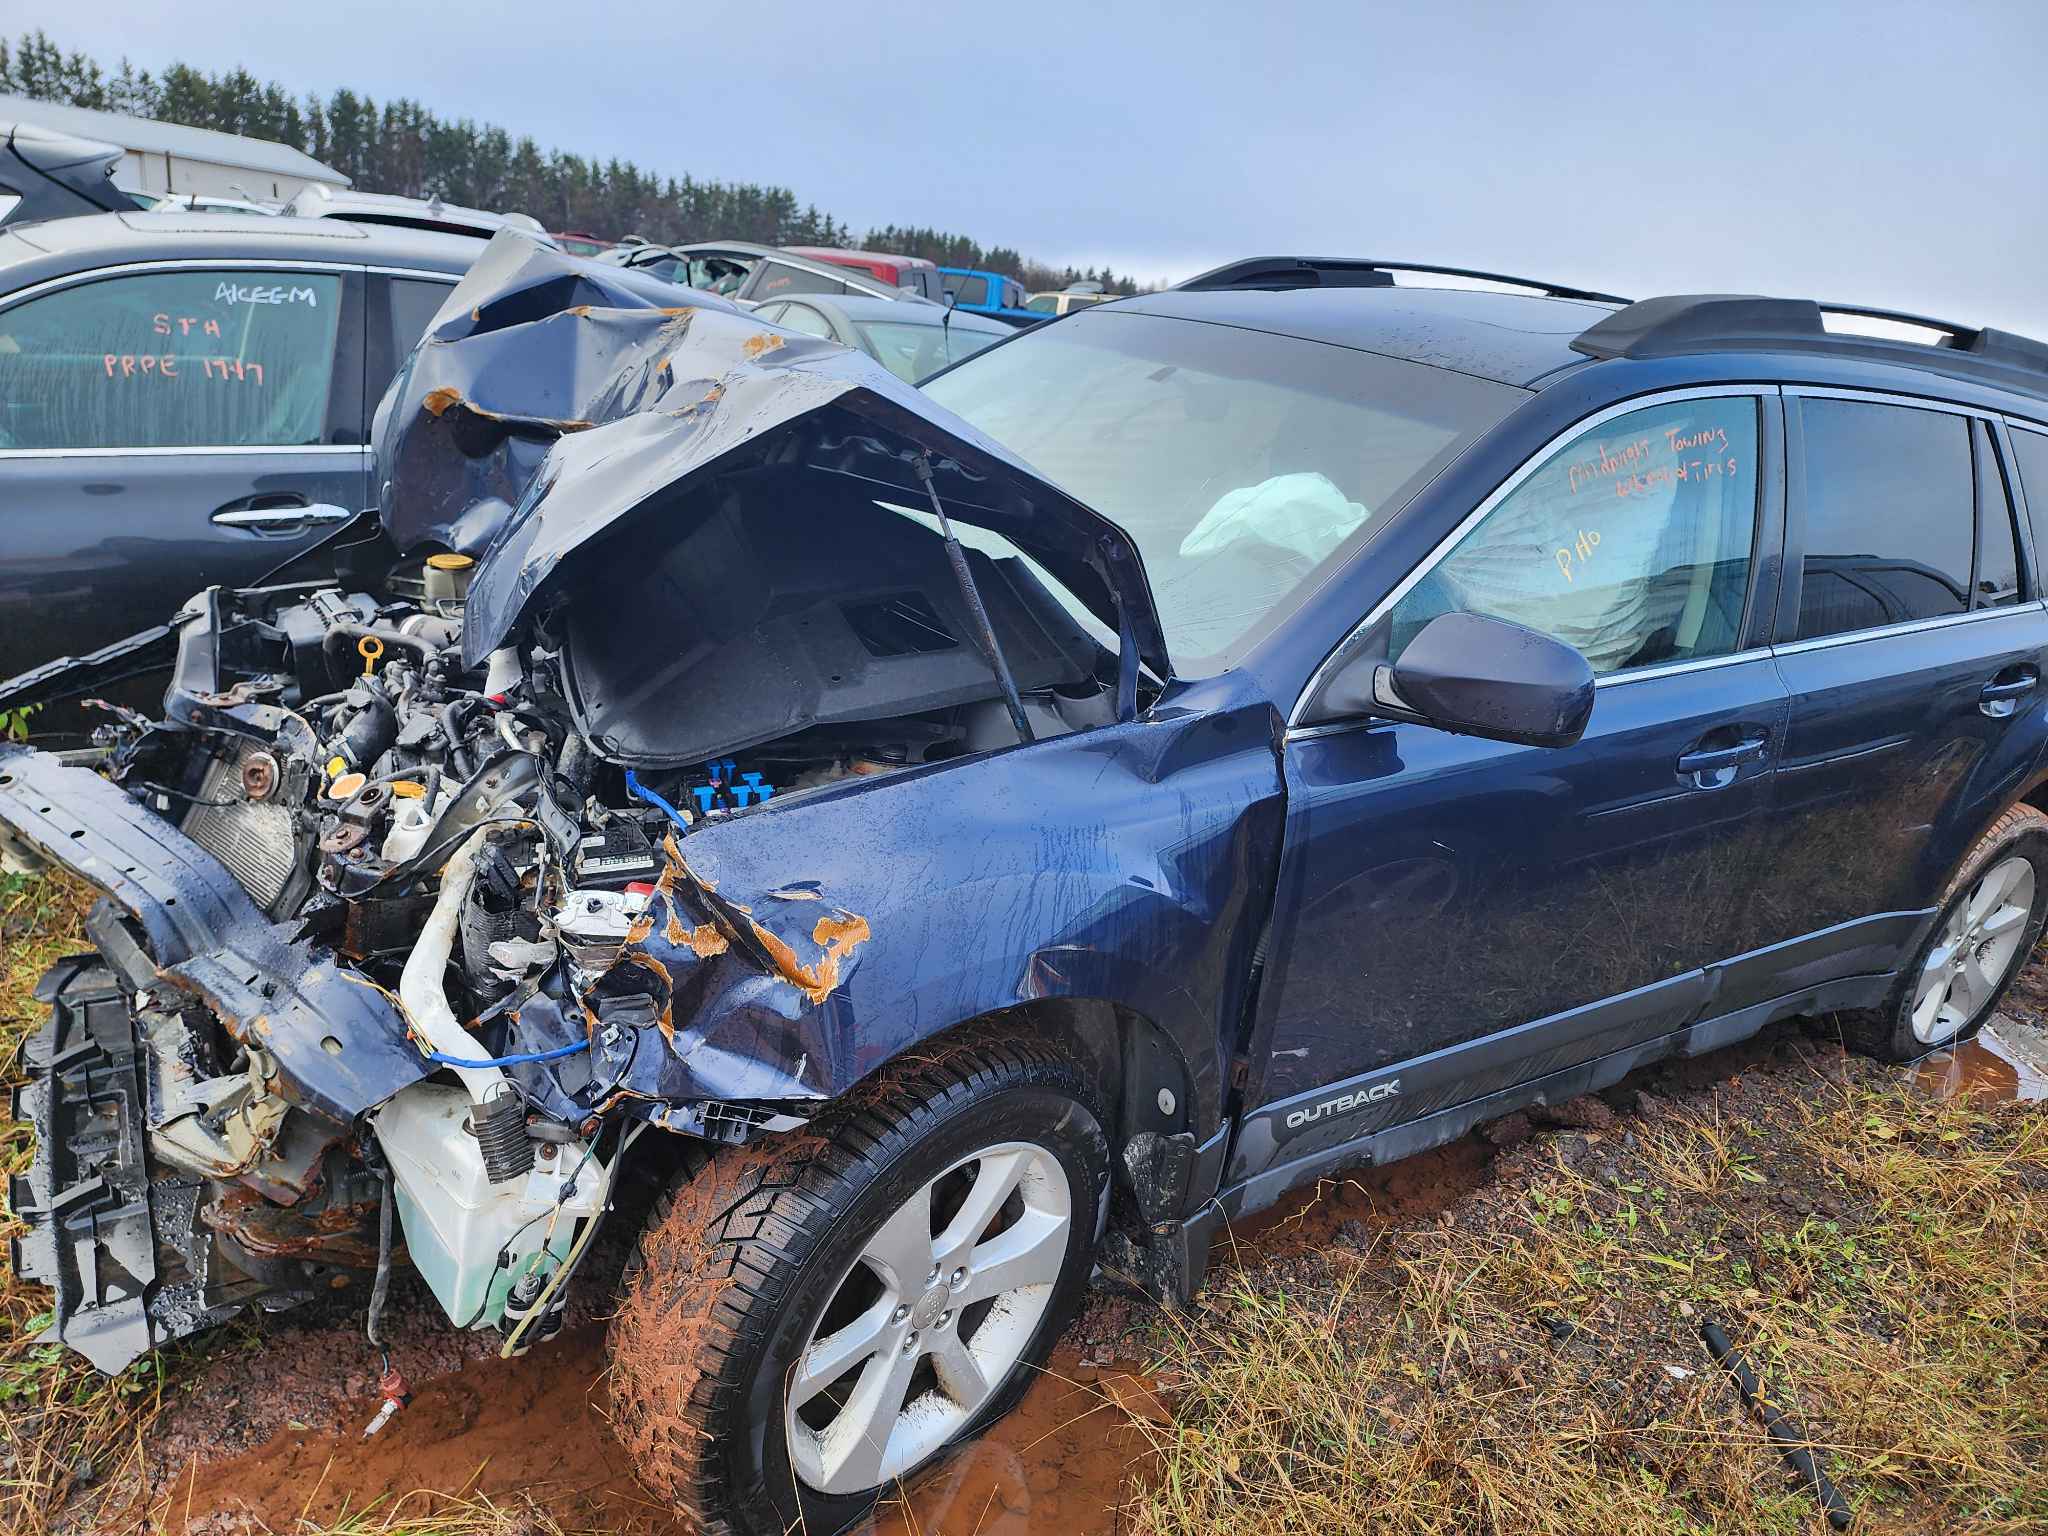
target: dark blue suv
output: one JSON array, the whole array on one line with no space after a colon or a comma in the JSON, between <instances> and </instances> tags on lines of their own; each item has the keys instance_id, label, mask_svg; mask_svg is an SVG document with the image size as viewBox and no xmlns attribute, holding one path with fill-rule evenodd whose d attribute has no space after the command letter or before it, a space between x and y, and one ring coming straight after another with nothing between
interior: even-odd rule
<instances>
[{"instance_id":1,"label":"dark blue suv","mask_svg":"<svg viewBox=\"0 0 2048 1536\"><path fill-rule=\"evenodd\" d=\"M58 968L26 1098L42 1148L16 1193L19 1268L57 1290L55 1334L109 1367L261 1296L281 1307L394 1250L391 1229L457 1326L503 1328L509 1353L550 1332L624 1168L666 1177L613 1322L615 1422L650 1485L714 1528L840 1530L892 1483L1005 1410L1043 1361L1097 1261L1165 1296L1193 1291L1215 1232L1305 1179L1434 1147L1516 1107L1600 1089L1646 1061L1723 1046L1786 1014L1832 1012L1857 1046L1904 1061L1977 1030L2041 931L2048 878L2044 604L2031 504L2048 505L2048 347L1994 331L1747 296L1622 299L1535 283L1362 261L1254 260L1022 332L912 389L862 355L719 308L659 308L594 265L499 239L432 323L377 415L381 517L334 542L335 578L200 593L135 652L175 671L161 719L110 728L92 764L22 749L0 757L0 846L98 884L94 956ZM105 668L0 687L0 707L99 680Z\"/></svg>"}]
</instances>

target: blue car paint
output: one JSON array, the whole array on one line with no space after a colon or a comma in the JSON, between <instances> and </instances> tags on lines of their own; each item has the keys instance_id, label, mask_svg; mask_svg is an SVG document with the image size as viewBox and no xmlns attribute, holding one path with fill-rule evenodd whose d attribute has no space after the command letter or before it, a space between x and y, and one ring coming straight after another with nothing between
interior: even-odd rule
<instances>
[{"instance_id":1,"label":"blue car paint","mask_svg":"<svg viewBox=\"0 0 2048 1536\"><path fill-rule=\"evenodd\" d=\"M1768 822L1773 775L1759 760L1740 765L1731 783L1706 791L1677 775L1673 763L1704 734L1731 726L1783 734L1787 698L1768 655L1734 666L1601 688L1584 738L1568 748L1521 747L1450 735L1432 726L1387 722L1287 744L1288 827L1273 951L1250 1057L1263 1068L1264 1093L1277 1099L1475 1040L1499 1028L1595 1005L1709 966L1732 952L1761 865L1738 853ZM1411 1090L1361 1114L1361 1124L1419 1113L1424 1100ZM1664 1032L1655 1016L1616 1019L1606 1032Z\"/></svg>"},{"instance_id":2,"label":"blue car paint","mask_svg":"<svg viewBox=\"0 0 2048 1536\"><path fill-rule=\"evenodd\" d=\"M620 1088L645 1100L815 1100L836 1097L888 1060L964 1020L1049 1001L1114 1005L1142 1016L1166 1034L1183 1063L1192 1129L1207 1138L1223 1124L1225 1083L1265 898L1263 877L1279 856L1281 796L1271 708L1228 683L1180 689L1143 719L825 789L700 824L666 849L666 870L618 975L657 980L662 1048L638 1047ZM546 1038L522 1022L520 1050ZM543 1031L559 1023L545 1006L534 1021ZM591 1068L602 1081L614 1073L601 1058Z\"/></svg>"},{"instance_id":3,"label":"blue car paint","mask_svg":"<svg viewBox=\"0 0 2048 1536\"><path fill-rule=\"evenodd\" d=\"M1137 725L1081 735L774 807L689 836L687 856L745 846L744 892L803 875L849 912L877 914L869 947L797 1037L823 1046L831 1065L803 1085L821 1096L921 1038L1035 996L1100 997L1164 1026L1199 1084L1198 1141L1238 1125L1227 1175L1188 1189L1184 1212L1250 1209L1327 1155L1376 1156L1415 1150L1541 1092L1584 1091L1662 1053L1711 1048L1792 1010L1876 1003L1933 912L1941 882L2001 808L2043 786L2048 712L2036 698L2003 722L1953 708L1924 749L1971 752L1894 891L1849 922L1797 932L1801 870L1778 865L1797 827L1825 814L1792 798L1781 820L1776 756L1716 790L1685 790L1667 763L1713 724L1758 721L1788 744L1804 739L1786 663L1769 654L1699 676L1603 686L1586 742L1561 750L1512 748L1394 723L1279 745L1279 727L1312 672L1401 577L1531 454L1594 411L1657 391L1758 380L1769 430L1752 641L1768 641L1784 552L1783 447L1772 407L1778 378L1893 392L1927 383L1911 370L1823 356L1734 355L1578 365L1562 373L1446 470L1231 672L1196 687L1176 683ZM1453 890L1514 910L1518 891L1539 923L1546 894L1558 920L1547 933L1467 933L1528 958L1528 974L1491 999L1460 974L1461 952L1422 920L1402 930L1456 993L1392 1040L1356 1011L1397 939L1368 929L1373 908L1401 910L1405 856L1429 827L1442 834ZM1427 1061L1432 1091L1324 1120L1311 1139L1289 1143L1271 1110L1397 1071ZM1625 878L1626 902L1590 964L1567 874L1586 867ZM752 980L693 1018L692 1030L722 1036L727 1018L803 1020L788 985ZM1151 848L1159 789L1173 790L1175 826L1193 833L1169 902L1134 896L1133 881L1165 874ZM1222 724L1235 713L1260 720L1260 750L1284 758L1284 790L1246 769L1215 772L1208 743L1251 754L1249 733ZM1947 631L1967 652L1990 626L2015 630L2015 651L2048 660L2048 626L2033 608ZM1129 776L1125 750L1171 720L1175 770ZM859 828L845 867L815 838L800 858L783 825ZM1266 914L1272 953L1255 999L1244 996L1246 938ZM1073 762L1108 771L1106 798L1047 795ZM1236 1043L1244 1078L1235 1097L1220 1090L1235 1018L1252 1002L1252 1026ZM1991 409L2016 407L1999 391L1943 382L1942 397ZM1192 699L1219 691L1245 700L1234 710L1182 718ZM932 899L955 887L1016 893L992 906ZM1681 825L1692 794L1721 801L1704 827ZM1190 935L1201 921L1237 930L1199 946ZM1247 796L1286 830L1253 829ZM1719 866L1708 902L1697 901L1702 870ZM1469 928L1486 905L1449 902ZM1174 987L1195 954L1200 989ZM966 968L933 958L978 953ZM1072 832L1048 840L1048 817Z\"/></svg>"}]
</instances>

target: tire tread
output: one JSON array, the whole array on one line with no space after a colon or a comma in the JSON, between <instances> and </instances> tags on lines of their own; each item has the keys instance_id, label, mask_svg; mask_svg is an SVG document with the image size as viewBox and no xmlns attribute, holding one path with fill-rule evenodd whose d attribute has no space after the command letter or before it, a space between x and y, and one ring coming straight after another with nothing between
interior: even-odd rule
<instances>
[{"instance_id":1,"label":"tire tread","mask_svg":"<svg viewBox=\"0 0 2048 1536\"><path fill-rule=\"evenodd\" d=\"M612 1395L618 1433L636 1459L639 1476L704 1536L739 1536L782 1527L763 1490L735 1487L721 1441L744 1422L749 1371L805 1260L860 1191L959 1105L1021 1079L1056 1087L1087 1104L1083 1075L1068 1057L1049 1043L982 1027L888 1064L850 1097L830 1107L802 1131L714 1152L693 1146L681 1171L656 1202L623 1276L623 1298L611 1326Z\"/></svg>"}]
</instances>

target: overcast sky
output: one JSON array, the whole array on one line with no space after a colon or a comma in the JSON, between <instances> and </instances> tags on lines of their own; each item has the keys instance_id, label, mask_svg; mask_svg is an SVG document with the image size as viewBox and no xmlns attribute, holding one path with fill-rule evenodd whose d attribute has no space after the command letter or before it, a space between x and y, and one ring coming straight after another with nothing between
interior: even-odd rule
<instances>
[{"instance_id":1,"label":"overcast sky","mask_svg":"<svg viewBox=\"0 0 2048 1536\"><path fill-rule=\"evenodd\" d=\"M1755 290L1912 310L2048 335L2048 0L1962 0L1941 4L1378 3L1278 4L893 5L884 0L592 8L500 0L477 12L404 0L274 7L70 0L15 8L13 29L42 25L60 45L154 69L177 59L213 71L240 65L296 89L404 95L590 156L620 156L665 173L780 183L853 224L930 224L1042 258L1171 279L1246 253L1352 254L1490 269L1628 293Z\"/></svg>"}]
</instances>

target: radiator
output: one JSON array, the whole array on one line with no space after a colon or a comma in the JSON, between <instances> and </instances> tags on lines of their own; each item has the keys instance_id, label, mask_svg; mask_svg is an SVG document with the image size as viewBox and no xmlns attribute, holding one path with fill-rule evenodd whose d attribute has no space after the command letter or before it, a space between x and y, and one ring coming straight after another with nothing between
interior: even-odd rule
<instances>
[{"instance_id":1,"label":"radiator","mask_svg":"<svg viewBox=\"0 0 2048 1536\"><path fill-rule=\"evenodd\" d=\"M181 827L185 834L219 860L262 909L270 911L284 894L297 867L298 850L290 812L276 801L252 802L243 797L240 757L214 758L203 778L195 803ZM260 750L252 746L244 749L245 754Z\"/></svg>"}]
</instances>

